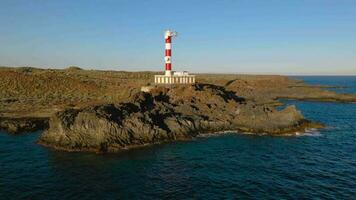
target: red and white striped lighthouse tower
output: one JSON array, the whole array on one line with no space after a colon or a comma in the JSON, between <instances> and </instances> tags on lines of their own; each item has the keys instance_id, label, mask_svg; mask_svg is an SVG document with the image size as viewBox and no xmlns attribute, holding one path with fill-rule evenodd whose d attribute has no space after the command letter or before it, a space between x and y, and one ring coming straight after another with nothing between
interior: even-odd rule
<instances>
[{"instance_id":1,"label":"red and white striped lighthouse tower","mask_svg":"<svg viewBox=\"0 0 356 200\"><path fill-rule=\"evenodd\" d=\"M171 76L172 74L172 63L171 59L172 55L172 37L176 37L177 36L177 32L169 30L168 30L166 31L165 32L165 66L165 75L167 76Z\"/></svg>"},{"instance_id":2,"label":"red and white striped lighthouse tower","mask_svg":"<svg viewBox=\"0 0 356 200\"><path fill-rule=\"evenodd\" d=\"M171 61L172 53L172 37L173 37L177 36L177 32L169 30L168 30L164 32L165 42L165 74L163 75L155 75L154 78L154 83L157 84L194 84L195 82L195 75L189 75L188 71L178 72L173 72L172 69L172 59Z\"/></svg>"}]
</instances>

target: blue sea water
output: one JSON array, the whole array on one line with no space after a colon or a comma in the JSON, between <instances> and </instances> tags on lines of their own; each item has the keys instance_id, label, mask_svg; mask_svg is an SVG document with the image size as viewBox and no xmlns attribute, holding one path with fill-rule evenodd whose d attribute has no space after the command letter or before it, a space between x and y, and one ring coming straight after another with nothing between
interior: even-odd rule
<instances>
[{"instance_id":1,"label":"blue sea water","mask_svg":"<svg viewBox=\"0 0 356 200\"><path fill-rule=\"evenodd\" d=\"M356 93L356 77L354 76L291 76L291 78L299 80L303 80L306 83L313 85L336 86L335 87L337 88L330 88L327 90L331 90L340 93Z\"/></svg>"},{"instance_id":2,"label":"blue sea water","mask_svg":"<svg viewBox=\"0 0 356 200\"><path fill-rule=\"evenodd\" d=\"M312 131L298 136L286 137L258 136L234 133L221 136L205 137L189 141L158 145L128 151L116 154L71 153L56 151L35 144L40 132L18 135L0 134L0 199L162 199L322 199L356 199L356 104L346 103L331 103L287 101L286 104L295 104L307 118L327 124L325 129ZM339 92L346 91L356 93L356 77L296 77L312 84L320 84L348 86L348 88L341 88Z\"/></svg>"}]
</instances>

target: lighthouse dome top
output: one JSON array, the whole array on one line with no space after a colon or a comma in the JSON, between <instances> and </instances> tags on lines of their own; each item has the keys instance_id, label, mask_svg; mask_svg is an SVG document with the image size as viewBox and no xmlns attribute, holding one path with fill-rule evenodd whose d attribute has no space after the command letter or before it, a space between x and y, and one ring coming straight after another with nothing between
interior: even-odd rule
<instances>
[{"instance_id":1,"label":"lighthouse dome top","mask_svg":"<svg viewBox=\"0 0 356 200\"><path fill-rule=\"evenodd\" d=\"M179 34L175 31L170 30L166 30L164 35L165 35L166 40L168 37L177 37L178 35Z\"/></svg>"}]
</instances>

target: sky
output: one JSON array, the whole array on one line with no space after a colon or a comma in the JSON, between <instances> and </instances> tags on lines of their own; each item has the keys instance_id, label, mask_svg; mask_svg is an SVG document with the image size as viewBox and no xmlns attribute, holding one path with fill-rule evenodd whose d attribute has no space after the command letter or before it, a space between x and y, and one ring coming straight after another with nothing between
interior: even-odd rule
<instances>
[{"instance_id":1,"label":"sky","mask_svg":"<svg viewBox=\"0 0 356 200\"><path fill-rule=\"evenodd\" d=\"M178 37L173 38L172 61L173 70L207 73L281 74L299 75L328 75L332 74L345 75L356 75L356 0L218 0L181 0L177 1L155 0L0 0L0 66L31 66L45 68L63 68L73 65L88 69L140 71L145 70L159 71L164 69L164 39L163 34L166 29L172 29L178 32Z\"/></svg>"}]
</instances>

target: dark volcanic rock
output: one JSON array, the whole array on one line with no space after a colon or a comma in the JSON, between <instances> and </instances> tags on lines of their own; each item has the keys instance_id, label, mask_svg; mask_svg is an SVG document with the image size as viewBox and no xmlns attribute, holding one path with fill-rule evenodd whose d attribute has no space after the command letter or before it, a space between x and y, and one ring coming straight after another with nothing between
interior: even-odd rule
<instances>
[{"instance_id":1,"label":"dark volcanic rock","mask_svg":"<svg viewBox=\"0 0 356 200\"><path fill-rule=\"evenodd\" d=\"M46 118L0 118L0 129L1 129L13 134L17 134L27 132L31 132L39 130L43 130L48 128L48 119Z\"/></svg>"},{"instance_id":2,"label":"dark volcanic rock","mask_svg":"<svg viewBox=\"0 0 356 200\"><path fill-rule=\"evenodd\" d=\"M176 86L170 89L159 87L155 88L149 93L138 93L125 103L94 106L78 110L70 109L55 114L50 120L48 130L43 133L39 140L39 144L70 151L98 151L102 152L115 151L132 147L194 137L199 134L228 130L238 130L259 133L281 134L303 129L313 124L304 119L300 112L292 105L279 112L275 108L248 102L231 91L226 91L224 87L206 84L198 84L189 86Z\"/></svg>"}]
</instances>

